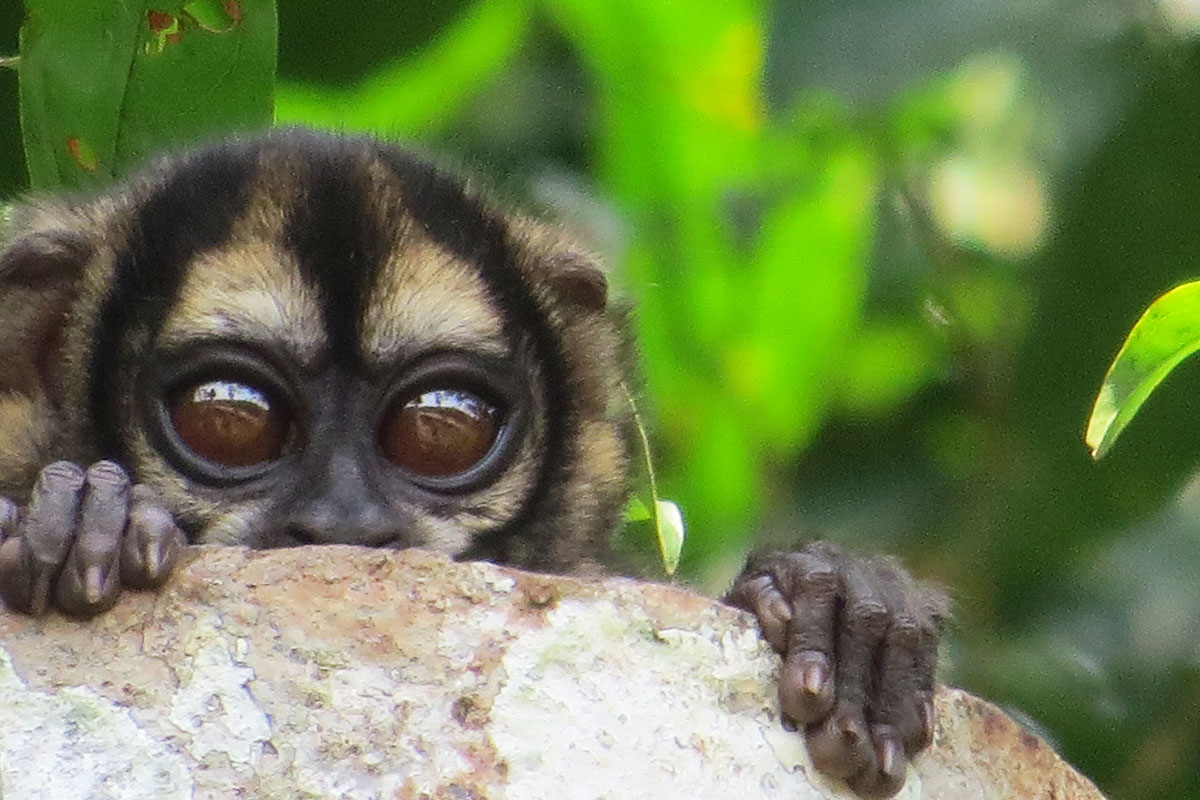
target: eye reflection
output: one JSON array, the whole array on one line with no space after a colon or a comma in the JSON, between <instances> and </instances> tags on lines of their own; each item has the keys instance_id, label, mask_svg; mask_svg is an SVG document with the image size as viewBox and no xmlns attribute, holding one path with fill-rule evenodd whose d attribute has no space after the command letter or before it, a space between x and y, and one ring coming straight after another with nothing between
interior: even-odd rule
<instances>
[{"instance_id":1,"label":"eye reflection","mask_svg":"<svg viewBox=\"0 0 1200 800\"><path fill-rule=\"evenodd\" d=\"M405 398L401 398L388 409L381 426L379 440L381 452L391 462L417 475L425 477L451 477L465 472L479 463L489 453L499 434L502 416L498 408L474 393L459 389L434 389Z\"/></svg>"},{"instance_id":2,"label":"eye reflection","mask_svg":"<svg viewBox=\"0 0 1200 800\"><path fill-rule=\"evenodd\" d=\"M210 380L188 386L173 395L168 408L172 424L181 441L198 456L219 465L229 467L247 467L275 460L281 456L290 428L289 420L283 405L273 401L269 394L251 385L231 380Z\"/></svg>"}]
</instances>

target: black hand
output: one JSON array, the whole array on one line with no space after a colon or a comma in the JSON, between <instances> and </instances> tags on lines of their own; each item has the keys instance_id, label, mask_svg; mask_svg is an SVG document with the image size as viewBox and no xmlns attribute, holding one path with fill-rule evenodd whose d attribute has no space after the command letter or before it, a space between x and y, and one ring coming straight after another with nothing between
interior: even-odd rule
<instances>
[{"instance_id":1,"label":"black hand","mask_svg":"<svg viewBox=\"0 0 1200 800\"><path fill-rule=\"evenodd\" d=\"M42 469L23 517L11 500L0 498L0 596L9 608L37 615L45 612L51 604L75 616L90 616L113 606L123 588L143 588L161 583L174 567L185 540L168 513L157 506L148 488L131 485L125 472L114 463L101 460L85 471L71 462L57 462Z\"/></svg>"},{"instance_id":2,"label":"black hand","mask_svg":"<svg viewBox=\"0 0 1200 800\"><path fill-rule=\"evenodd\" d=\"M856 792L865 797L889 797L902 787L909 759L931 742L933 682L938 636L946 604L939 594L912 582L901 568L885 560L854 558L830 543L814 543L795 553L776 554L752 560L725 600L757 615L765 638L784 656L780 687L780 705L787 716L804 726L813 763L825 774L845 779Z\"/></svg>"}]
</instances>

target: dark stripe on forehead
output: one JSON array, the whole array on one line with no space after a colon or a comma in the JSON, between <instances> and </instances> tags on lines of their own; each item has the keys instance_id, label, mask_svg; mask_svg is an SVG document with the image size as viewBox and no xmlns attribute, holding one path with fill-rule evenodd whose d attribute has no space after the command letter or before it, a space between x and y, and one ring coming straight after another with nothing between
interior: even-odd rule
<instances>
[{"instance_id":1,"label":"dark stripe on forehead","mask_svg":"<svg viewBox=\"0 0 1200 800\"><path fill-rule=\"evenodd\" d=\"M495 306L502 314L509 339L529 336L545 379L547 395L545 399L547 451L538 480L522 511L500 530L488 535L489 542L478 543L480 552L494 546L500 554L508 532L521 529L531 519L546 513L545 504L551 501L549 487L559 484L565 473L569 401L566 389L566 362L560 343L515 262L507 221L467 193L459 180L401 149L381 145L379 156L399 180L407 211L435 243L476 267Z\"/></svg>"},{"instance_id":2,"label":"dark stripe on forehead","mask_svg":"<svg viewBox=\"0 0 1200 800\"><path fill-rule=\"evenodd\" d=\"M132 332L150 338L160 328L167 313L176 301L190 260L227 240L234 222L242 212L246 197L246 187L254 171L257 145L227 144L189 156L165 173L166 180L137 205L130 220L127 239L115 260L113 279L99 310L88 367L90 409L95 438L103 456L129 463L120 429L120 359L129 357L125 350Z\"/></svg>"},{"instance_id":3,"label":"dark stripe on forehead","mask_svg":"<svg viewBox=\"0 0 1200 800\"><path fill-rule=\"evenodd\" d=\"M284 139L292 143L303 163L300 183L303 193L288 210L285 226L285 242L299 263L301 274L321 298L323 320L330 344L330 355L336 363L352 368L361 367L360 330L365 304L391 249L391 239L372 205L374 188L365 171L372 155L363 140L343 139L292 131Z\"/></svg>"}]
</instances>

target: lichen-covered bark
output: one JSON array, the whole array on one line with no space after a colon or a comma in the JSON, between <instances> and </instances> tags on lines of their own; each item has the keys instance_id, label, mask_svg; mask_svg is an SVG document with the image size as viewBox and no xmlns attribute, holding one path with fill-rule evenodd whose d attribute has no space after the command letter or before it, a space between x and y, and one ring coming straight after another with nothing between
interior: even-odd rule
<instances>
[{"instance_id":1,"label":"lichen-covered bark","mask_svg":"<svg viewBox=\"0 0 1200 800\"><path fill-rule=\"evenodd\" d=\"M585 800L639 797L838 798L852 795L813 773L800 736L783 729L774 691L777 657L761 642L750 617L678 588L623 580L591 581L529 574L485 564L456 564L433 554L321 547L263 552L228 548L195 549L165 591L128 596L114 610L89 622L0 614L0 799L227 798L238 788L244 797ZM958 691L941 691L935 745L919 759L900 798L1090 800L1101 795L1040 742L992 706Z\"/></svg>"}]
</instances>

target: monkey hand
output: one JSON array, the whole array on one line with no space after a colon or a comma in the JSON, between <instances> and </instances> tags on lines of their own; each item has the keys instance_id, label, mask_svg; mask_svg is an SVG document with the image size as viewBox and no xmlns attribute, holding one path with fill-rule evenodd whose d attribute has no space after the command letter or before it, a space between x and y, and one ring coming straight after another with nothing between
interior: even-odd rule
<instances>
[{"instance_id":1,"label":"monkey hand","mask_svg":"<svg viewBox=\"0 0 1200 800\"><path fill-rule=\"evenodd\" d=\"M113 606L123 588L149 588L161 584L173 569L186 540L169 513L159 506L152 491L143 485L133 486L124 470L112 461L99 461L86 470L73 463L60 460L42 469L23 512L8 498L0 497L0 597L8 608L36 615L43 614L51 605L74 616L91 616Z\"/></svg>"},{"instance_id":2,"label":"monkey hand","mask_svg":"<svg viewBox=\"0 0 1200 800\"><path fill-rule=\"evenodd\" d=\"M886 560L851 557L836 545L819 541L792 553L773 554L751 560L724 600L757 615L764 638L784 657L780 675L780 705L785 715L803 727L814 766L830 777L842 778L860 796L878 798L893 796L903 785L909 760L931 743L933 724L932 702L938 638L946 604L939 592L917 585L900 567Z\"/></svg>"}]
</instances>

